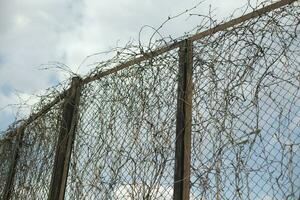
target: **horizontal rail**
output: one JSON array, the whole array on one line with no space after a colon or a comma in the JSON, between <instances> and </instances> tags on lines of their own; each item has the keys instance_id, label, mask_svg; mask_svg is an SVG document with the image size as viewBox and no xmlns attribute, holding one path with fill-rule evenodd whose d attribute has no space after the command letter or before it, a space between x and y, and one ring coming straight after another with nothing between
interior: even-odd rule
<instances>
[{"instance_id":1,"label":"horizontal rail","mask_svg":"<svg viewBox=\"0 0 300 200\"><path fill-rule=\"evenodd\" d=\"M33 113L25 120L21 123L17 129L22 129L26 127L26 126L30 124L38 118L48 112L49 110L63 99L64 99L66 95L70 89L67 89L61 93L53 100L49 103L45 105L42 109L35 113ZM18 131L10 131L9 133L2 138L0 139L3 140L8 139L15 136L17 132Z\"/></svg>"},{"instance_id":2,"label":"horizontal rail","mask_svg":"<svg viewBox=\"0 0 300 200\"><path fill-rule=\"evenodd\" d=\"M239 24L253 18L258 17L267 13L271 11L292 3L299 0L281 0L275 3L264 7L224 23L222 23L212 28L196 34L184 39L188 39L192 42L198 40L202 38L227 29ZM103 72L100 72L97 74L83 79L82 84L86 84L93 81L101 78L110 74L112 74L131 66L153 58L167 52L177 48L181 46L184 41L185 40L181 40L159 48L153 51L142 54L140 57L134 58L126 62L125 62ZM39 117L44 114L48 112L53 106L59 102L66 96L68 89L57 96L53 101L46 105L39 111L30 115L20 126L20 128L24 127L31 123Z\"/></svg>"},{"instance_id":3,"label":"horizontal rail","mask_svg":"<svg viewBox=\"0 0 300 200\"><path fill-rule=\"evenodd\" d=\"M227 22L217 25L214 27L205 31L198 33L194 35L189 38L191 41L195 41L200 39L209 35L211 35L220 31L223 31L234 26L244 22L253 18L255 18L265 14L269 12L289 4L291 4L299 0L282 0L273 4L266 6L262 8L249 13L237 18L231 20Z\"/></svg>"},{"instance_id":4,"label":"horizontal rail","mask_svg":"<svg viewBox=\"0 0 300 200\"><path fill-rule=\"evenodd\" d=\"M192 42L200 39L209 35L213 34L217 32L226 30L228 28L232 27L248 20L252 18L258 17L271 11L292 3L297 1L299 0L282 0L280 1L275 3L264 7L242 16L231 20L227 22L220 24L212 28L196 34L187 38L184 38ZM101 72L91 77L88 77L83 80L84 85L85 84L105 76L119 71L123 69L133 65L138 64L143 61L153 58L181 46L184 40L180 40L182 41L175 42L171 44L164 47L159 48L155 50L144 54L137 58L135 58L119 65L113 68L106 70L108 71Z\"/></svg>"},{"instance_id":5,"label":"horizontal rail","mask_svg":"<svg viewBox=\"0 0 300 200\"><path fill-rule=\"evenodd\" d=\"M181 43L182 45L184 41L178 41L180 42L176 42L164 47L157 49L153 51L142 54L141 56L128 61L121 64L113 68L106 70L108 71L101 72L93 76L85 78L83 81L83 84L86 84L93 81L110 74L115 73L125 68L129 67L133 65L138 64L146 60L148 60L155 57L172 50L177 48L181 46Z\"/></svg>"}]
</instances>

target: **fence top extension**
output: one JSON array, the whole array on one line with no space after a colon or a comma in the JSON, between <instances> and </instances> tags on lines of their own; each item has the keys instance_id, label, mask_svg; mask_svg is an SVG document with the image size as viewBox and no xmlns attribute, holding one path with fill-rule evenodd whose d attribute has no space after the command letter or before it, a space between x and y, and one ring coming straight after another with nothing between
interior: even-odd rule
<instances>
[{"instance_id":1,"label":"fence top extension","mask_svg":"<svg viewBox=\"0 0 300 200\"><path fill-rule=\"evenodd\" d=\"M240 17L227 21L207 30L200 32L179 41L176 41L172 43L162 47L160 47L152 51L149 51L131 59L105 71L101 71L91 76L86 77L80 81L82 85L86 84L99 79L103 77L117 72L128 67L138 64L146 60L149 60L155 57L179 47L187 40L191 42L196 41L200 39L218 32L223 31L227 29L235 26L250 19L262 16L271 11L295 2L299 0L281 0L277 2L253 11ZM50 110L51 108L65 98L71 88L68 88L59 94L49 103L45 105L38 111L32 114L20 124L18 126L16 129L22 129ZM8 139L15 136L19 132L15 130L8 130L2 139Z\"/></svg>"}]
</instances>

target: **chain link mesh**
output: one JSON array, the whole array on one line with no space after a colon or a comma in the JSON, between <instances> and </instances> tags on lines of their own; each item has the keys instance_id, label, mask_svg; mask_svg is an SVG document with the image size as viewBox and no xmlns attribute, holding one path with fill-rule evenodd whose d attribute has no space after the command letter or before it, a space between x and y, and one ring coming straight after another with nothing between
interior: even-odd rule
<instances>
[{"instance_id":1,"label":"chain link mesh","mask_svg":"<svg viewBox=\"0 0 300 200\"><path fill-rule=\"evenodd\" d=\"M0 140L0 161L1 159L0 166L0 180L3 180L1 181L0 182L0 198L3 193L4 193L4 189L6 184L6 181L8 178L10 170L10 168L12 165L12 155L14 154L15 138L5 138L7 139Z\"/></svg>"},{"instance_id":2,"label":"chain link mesh","mask_svg":"<svg viewBox=\"0 0 300 200\"><path fill-rule=\"evenodd\" d=\"M193 112L191 180L191 195L193 199L298 199L300 195L300 134L300 97L299 93L300 73L300 40L296 36L300 34L299 23L299 7L287 6L287 7L279 9L257 19L253 19L229 30L212 35L194 43L194 85Z\"/></svg>"},{"instance_id":3,"label":"chain link mesh","mask_svg":"<svg viewBox=\"0 0 300 200\"><path fill-rule=\"evenodd\" d=\"M67 199L171 199L173 182L175 126L176 111L177 77L178 68L177 51L173 51L166 54L108 76L84 86L81 96L81 103L79 107L80 116L72 156L66 195Z\"/></svg>"},{"instance_id":4,"label":"chain link mesh","mask_svg":"<svg viewBox=\"0 0 300 200\"><path fill-rule=\"evenodd\" d=\"M300 71L300 42L299 37L300 11L298 3L274 10L257 18L250 19L238 25L203 38L193 43L193 89L190 194L190 199L231 199L254 199L258 200L287 199L300 200ZM78 110L78 121L75 127L75 136L68 173L65 195L65 199L85 200L90 199L138 199L173 199L175 156L178 69L179 65L178 48L155 57L92 81L82 85ZM25 127L18 155L12 189L11 199L48 199L56 149L62 121L62 103L58 103L47 112ZM17 141L13 139L0 139L0 193L4 192L5 182L8 176ZM125 48L116 58L106 62L101 62L101 66L107 67L126 62L130 56L139 56ZM89 77L93 77L103 70L100 66ZM42 101L37 108L46 104Z\"/></svg>"},{"instance_id":5,"label":"chain link mesh","mask_svg":"<svg viewBox=\"0 0 300 200\"><path fill-rule=\"evenodd\" d=\"M56 104L52 109L32 123L28 125L24 131L16 167L16 171L11 199L47 199L48 195L53 167L56 144L60 128L61 110L61 104Z\"/></svg>"}]
</instances>

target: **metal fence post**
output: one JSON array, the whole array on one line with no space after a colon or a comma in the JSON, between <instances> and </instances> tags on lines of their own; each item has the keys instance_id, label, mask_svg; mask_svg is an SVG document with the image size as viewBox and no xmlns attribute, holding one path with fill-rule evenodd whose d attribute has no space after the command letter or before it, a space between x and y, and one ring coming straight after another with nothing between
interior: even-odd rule
<instances>
[{"instance_id":1,"label":"metal fence post","mask_svg":"<svg viewBox=\"0 0 300 200\"><path fill-rule=\"evenodd\" d=\"M174 185L174 200L189 200L190 176L190 165L191 143L191 130L192 108L192 78L193 56L193 43L189 40L185 40L179 50L179 75L178 86L176 126L175 164Z\"/></svg>"},{"instance_id":2,"label":"metal fence post","mask_svg":"<svg viewBox=\"0 0 300 200\"><path fill-rule=\"evenodd\" d=\"M3 193L3 199L7 200L10 199L12 190L13 190L13 185L14 179L16 172L16 168L19 157L19 153L22 146L22 142L24 133L24 129L23 127L16 129L17 134L16 134L17 136L13 154L11 160L12 158L12 160L8 176L6 182L5 187Z\"/></svg>"},{"instance_id":3,"label":"metal fence post","mask_svg":"<svg viewBox=\"0 0 300 200\"><path fill-rule=\"evenodd\" d=\"M51 183L50 190L48 198L50 200L63 200L67 181L68 171L72 148L74 140L76 128L79 101L80 95L81 79L78 77L74 77L72 80L71 86L66 97L65 98L63 106L63 110L62 115L60 132L57 143L56 152L53 170Z\"/></svg>"}]
</instances>

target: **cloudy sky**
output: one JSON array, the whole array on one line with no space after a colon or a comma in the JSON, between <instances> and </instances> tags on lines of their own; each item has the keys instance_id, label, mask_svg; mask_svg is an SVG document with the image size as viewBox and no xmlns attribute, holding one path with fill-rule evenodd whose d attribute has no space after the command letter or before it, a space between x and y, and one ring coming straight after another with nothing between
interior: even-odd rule
<instances>
[{"instance_id":1,"label":"cloudy sky","mask_svg":"<svg viewBox=\"0 0 300 200\"><path fill-rule=\"evenodd\" d=\"M170 16L173 16L196 5L200 1L186 0L101 0L68 0L64 1L58 0L0 0L0 130L5 130L10 123L14 121L18 108L13 105L25 101L34 94L38 94L45 89L55 85L68 77L65 72L56 69L42 70L43 66L48 66L54 62L65 63L74 73L86 56L99 52L108 50L116 46L122 46L129 40L137 40L139 31L144 24L157 27ZM190 13L205 14L209 12L210 4L216 19L222 19L228 17L234 10L246 4L248 0L207 0ZM186 14L181 17L172 21L162 29L162 34L177 37L196 26L200 19L195 16L188 18ZM143 29L142 38L146 42L153 30ZM86 74L89 70L88 61L80 69L77 73ZM257 1L251 1L254 7ZM20 112L27 114L26 110ZM34 99L27 102L33 103Z\"/></svg>"}]
</instances>

